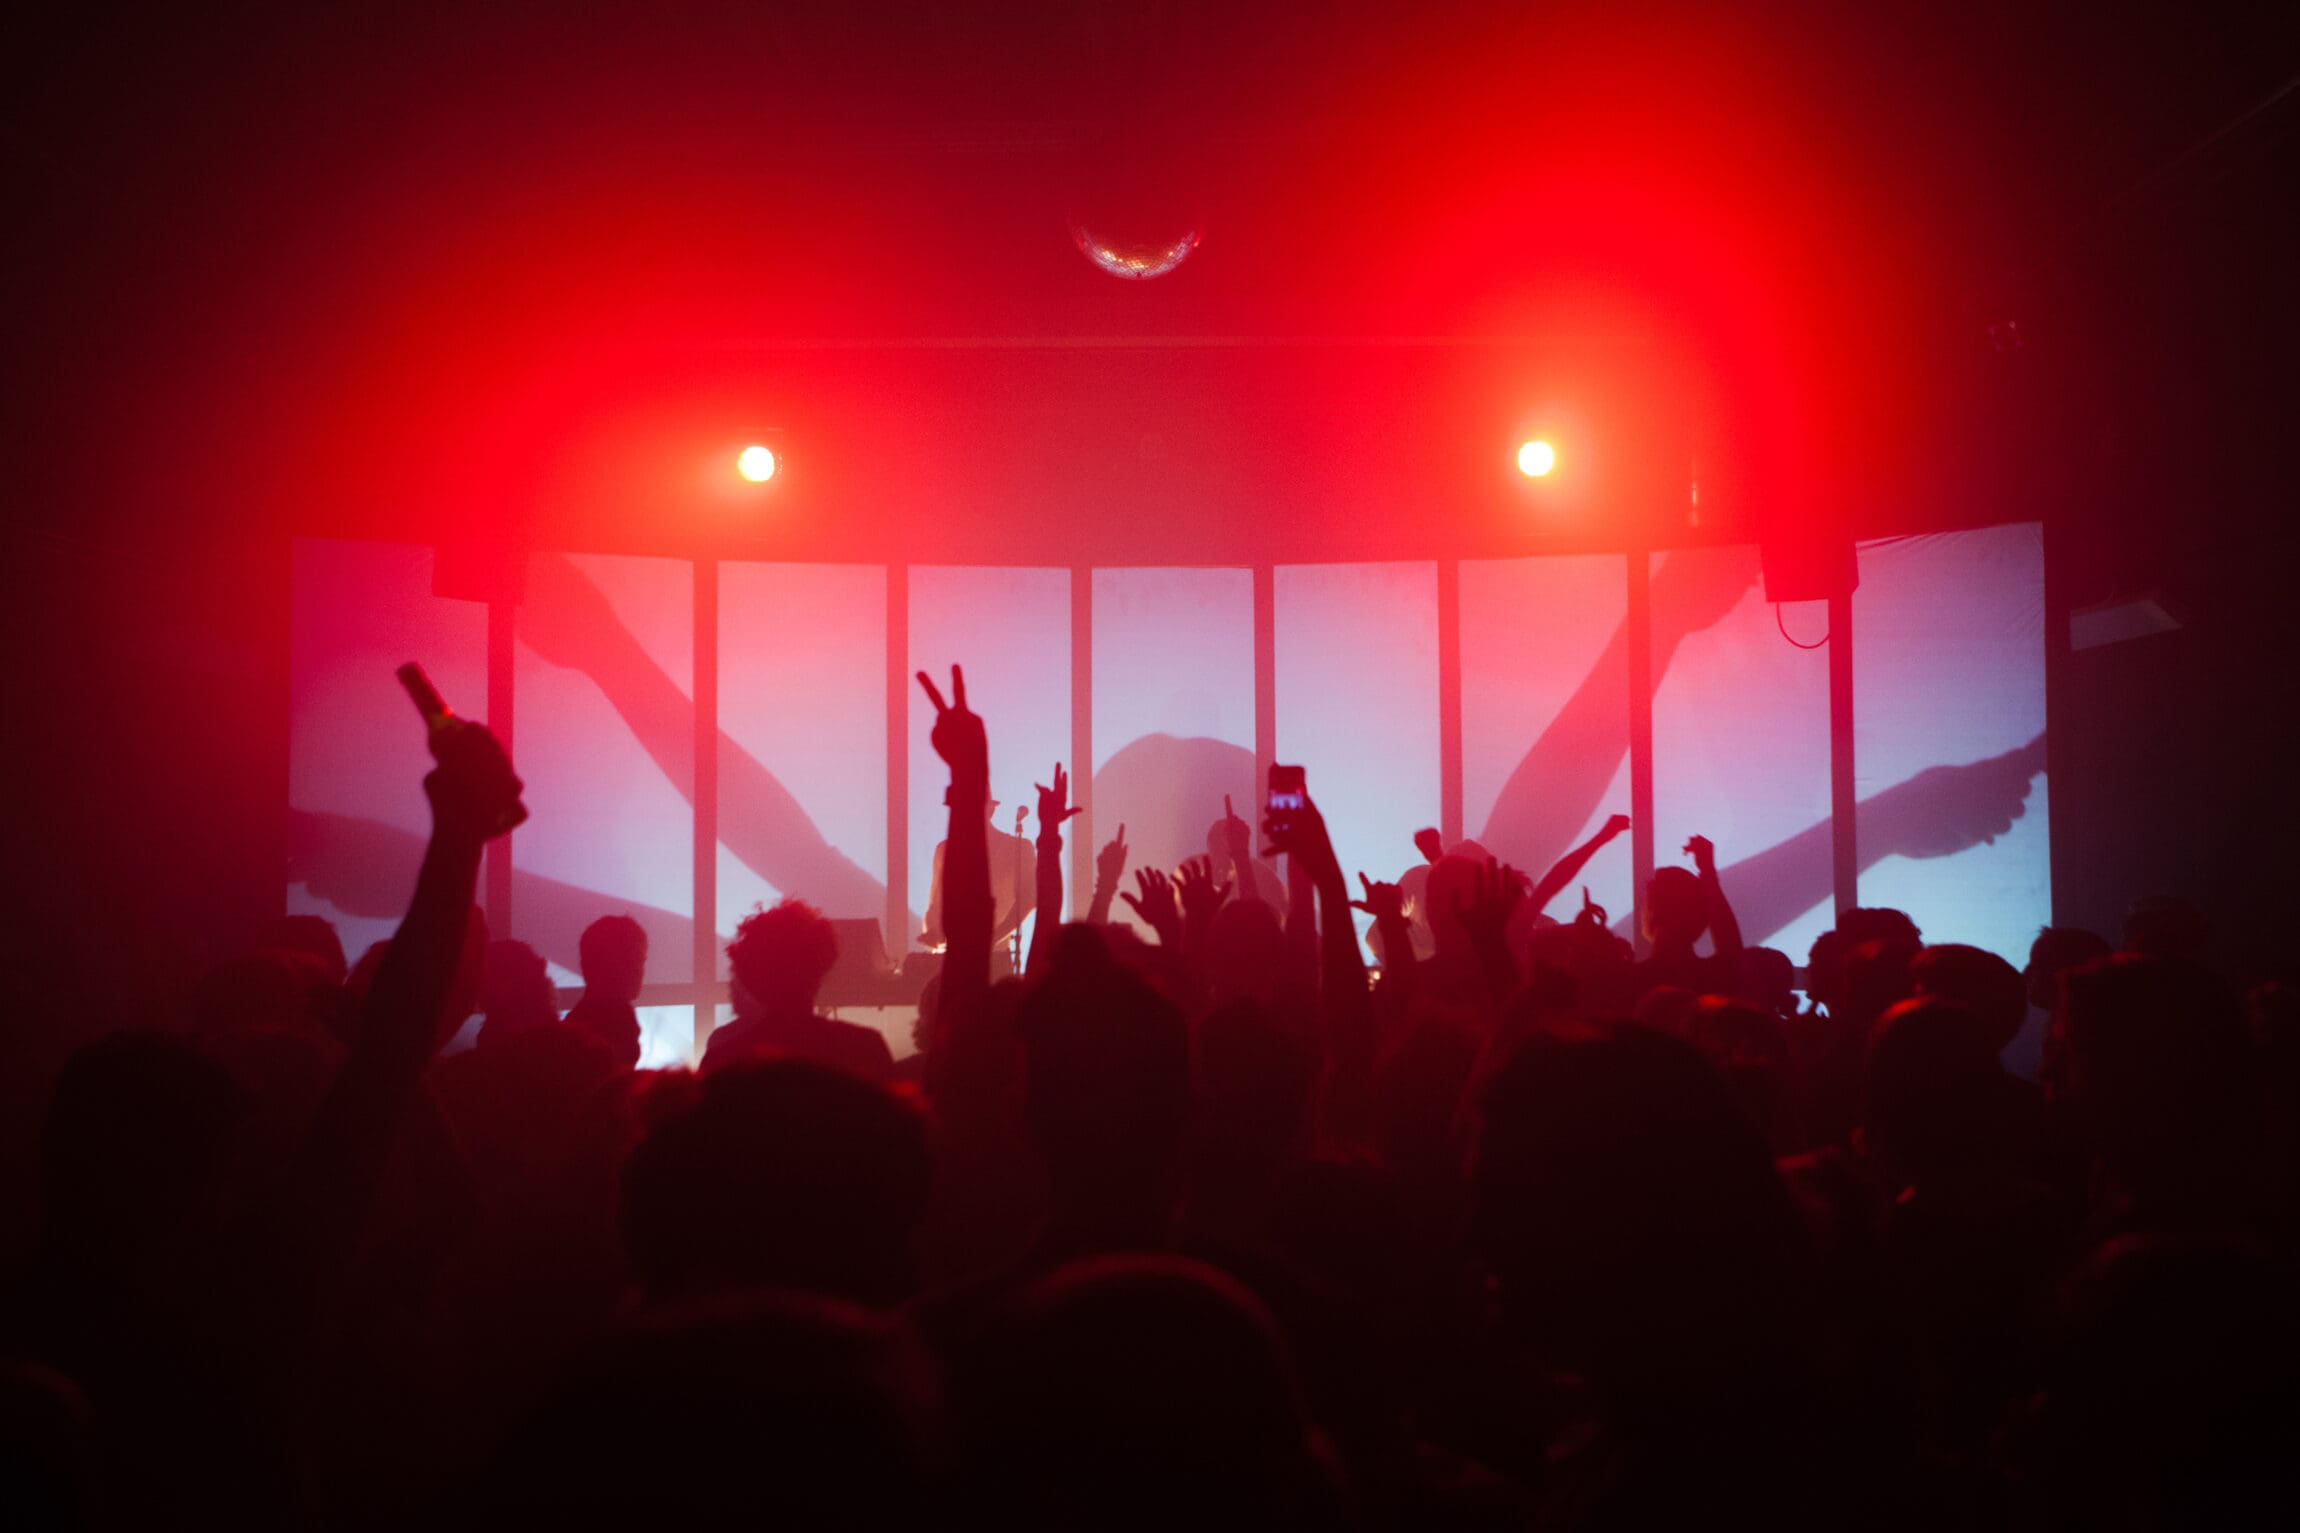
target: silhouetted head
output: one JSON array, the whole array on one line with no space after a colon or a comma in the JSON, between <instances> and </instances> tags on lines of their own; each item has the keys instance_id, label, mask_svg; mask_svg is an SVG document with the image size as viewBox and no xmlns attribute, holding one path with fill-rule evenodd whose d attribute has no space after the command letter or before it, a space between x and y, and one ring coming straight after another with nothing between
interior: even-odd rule
<instances>
[{"instance_id":1,"label":"silhouetted head","mask_svg":"<svg viewBox=\"0 0 2300 1533\"><path fill-rule=\"evenodd\" d=\"M2289 1267L2255 1245L2220 1235L2122 1237L2101 1247L2064 1284L2042 1394L2019 1448L2025 1476L2038 1484L2062 1527L2232 1528L2283 1525L2291 1516L2293 1444L2300 1434L2300 1331L2295 1328Z\"/></svg>"},{"instance_id":2,"label":"silhouetted head","mask_svg":"<svg viewBox=\"0 0 2300 1533\"><path fill-rule=\"evenodd\" d=\"M1853 907L1839 913L1835 929L1849 951L1871 941L1902 942L1922 946L1921 930L1907 913L1891 907Z\"/></svg>"},{"instance_id":3,"label":"silhouetted head","mask_svg":"<svg viewBox=\"0 0 2300 1533\"><path fill-rule=\"evenodd\" d=\"M2063 975L2063 1002L2057 1018L2064 1048L2060 1081L2097 1156L2128 1185L2218 1158L2223 1180L2242 1172L2228 1152L2233 1138L2248 1128L2254 1103L2254 1058L2235 993L2205 968L2177 960L2121 954Z\"/></svg>"},{"instance_id":4,"label":"silhouetted head","mask_svg":"<svg viewBox=\"0 0 2300 1533\"><path fill-rule=\"evenodd\" d=\"M2059 977L2063 972L2109 957L2114 948L2104 937L2076 927L2043 927L2032 943L2024 976L2029 1004L2049 1010L2059 1002Z\"/></svg>"},{"instance_id":5,"label":"silhouetted head","mask_svg":"<svg viewBox=\"0 0 2300 1533\"><path fill-rule=\"evenodd\" d=\"M2203 911L2193 902L2178 895L2156 894L2136 899L2128 910L2123 923L2121 951L2147 956L2200 962L2204 961L2211 930Z\"/></svg>"},{"instance_id":6,"label":"silhouetted head","mask_svg":"<svg viewBox=\"0 0 2300 1533\"><path fill-rule=\"evenodd\" d=\"M608 915L593 922L583 931L579 945L579 966L587 990L596 990L606 998L627 1003L635 1002L643 985L648 952L648 939L644 928L629 915Z\"/></svg>"},{"instance_id":7,"label":"silhouetted head","mask_svg":"<svg viewBox=\"0 0 2300 1533\"><path fill-rule=\"evenodd\" d=\"M1912 995L1911 967L1921 948L1912 940L1895 938L1866 941L1847 952L1842 969L1842 1002L1838 1015L1864 1034L1887 1009Z\"/></svg>"},{"instance_id":8,"label":"silhouetted head","mask_svg":"<svg viewBox=\"0 0 2300 1533\"><path fill-rule=\"evenodd\" d=\"M1115 962L1095 928L1072 924L1058 932L1053 960L1023 999L1016 1023L1026 1055L1026 1115L1058 1199L1076 1216L1092 1216L1097 1201L1113 1206L1101 1211L1139 1218L1174 1196L1182 1138L1188 1121L1191 1085L1188 1038L1180 1012L1139 975Z\"/></svg>"},{"instance_id":9,"label":"silhouetted head","mask_svg":"<svg viewBox=\"0 0 2300 1533\"><path fill-rule=\"evenodd\" d=\"M742 921L727 952L739 985L769 1014L811 1010L823 981L837 960L838 949L835 928L815 907L793 898L785 898L771 909L757 910Z\"/></svg>"},{"instance_id":10,"label":"silhouetted head","mask_svg":"<svg viewBox=\"0 0 2300 1533\"><path fill-rule=\"evenodd\" d=\"M1282 1339L1264 1308L1234 1280L1203 1264L1165 1256L1130 1255L1075 1262L1033 1286L983 1347L981 1361L953 1381L974 1502L968 1511L986 1526L1172 1528L1194 1525L1320 1528L1337 1519L1337 1488L1305 1410Z\"/></svg>"},{"instance_id":11,"label":"silhouetted head","mask_svg":"<svg viewBox=\"0 0 2300 1533\"><path fill-rule=\"evenodd\" d=\"M1781 1016L1793 1015L1797 1007L1795 966L1789 955L1777 949L1750 945L1742 950L1740 998Z\"/></svg>"},{"instance_id":12,"label":"silhouetted head","mask_svg":"<svg viewBox=\"0 0 2300 1533\"><path fill-rule=\"evenodd\" d=\"M1846 946L1838 932L1832 929L1819 933L1808 947L1805 992L1809 1003L1835 1016L1843 1005L1843 969Z\"/></svg>"},{"instance_id":13,"label":"silhouetted head","mask_svg":"<svg viewBox=\"0 0 2300 1533\"><path fill-rule=\"evenodd\" d=\"M260 931L253 945L255 949L299 953L318 960L332 984L341 987L348 973L346 954L338 930L325 918L312 913L284 916L269 923Z\"/></svg>"},{"instance_id":14,"label":"silhouetted head","mask_svg":"<svg viewBox=\"0 0 2300 1533\"><path fill-rule=\"evenodd\" d=\"M838 1069L803 1060L744 1061L703 1077L691 1103L655 1122L626 1164L622 1226L633 1265L650 1295L673 1296L744 1287L796 1288L871 1305L889 1305L909 1296L914 1274L912 1240L927 1203L930 1164L923 1124L914 1109L890 1092Z\"/></svg>"},{"instance_id":15,"label":"silhouetted head","mask_svg":"<svg viewBox=\"0 0 2300 1533\"><path fill-rule=\"evenodd\" d=\"M525 942L501 940L489 944L481 1004L484 1019L480 1034L481 1046L495 1047L521 1034L554 1026L559 1018L556 987L551 982L544 958Z\"/></svg>"},{"instance_id":16,"label":"silhouetted head","mask_svg":"<svg viewBox=\"0 0 2300 1533\"><path fill-rule=\"evenodd\" d=\"M900 1528L930 1526L929 1478L936 1455L931 1378L913 1342L896 1326L864 1310L821 1296L779 1293L734 1295L649 1312L586 1349L508 1438L469 1496L471 1527Z\"/></svg>"},{"instance_id":17,"label":"silhouetted head","mask_svg":"<svg viewBox=\"0 0 2300 1533\"><path fill-rule=\"evenodd\" d=\"M1656 948L1674 949L1691 946L1709 926L1711 912L1708 894L1698 874L1680 867L1663 867L1655 872L1648 883L1645 922L1647 936Z\"/></svg>"},{"instance_id":18,"label":"silhouetted head","mask_svg":"<svg viewBox=\"0 0 2300 1533\"><path fill-rule=\"evenodd\" d=\"M2023 975L2006 960L1981 948L1960 944L1939 944L1922 948L1910 964L1909 977L1915 995L1935 997L1961 1004L1988 1032L2000 1052L2018 1035L2027 1018L2028 994Z\"/></svg>"},{"instance_id":19,"label":"silhouetted head","mask_svg":"<svg viewBox=\"0 0 2300 1533\"><path fill-rule=\"evenodd\" d=\"M241 1031L331 1031L341 1004L341 989L329 976L324 960L302 952L280 949L263 949L224 961L203 975L193 995L192 1030L203 1038Z\"/></svg>"},{"instance_id":20,"label":"silhouetted head","mask_svg":"<svg viewBox=\"0 0 2300 1533\"><path fill-rule=\"evenodd\" d=\"M1977 1171L2001 1161L2005 1151L2004 1084L1997 1030L1964 1006L1936 996L1898 1002L1881 1017L1869 1035L1866 1058L1866 1102L1862 1143L1899 1187L1934 1176Z\"/></svg>"},{"instance_id":21,"label":"silhouetted head","mask_svg":"<svg viewBox=\"0 0 2300 1533\"><path fill-rule=\"evenodd\" d=\"M93 1269L126 1286L164 1290L213 1256L243 1147L249 1102L224 1068L182 1041L154 1033L122 1032L92 1042L71 1055L57 1081L40 1137L45 1244L70 1266Z\"/></svg>"},{"instance_id":22,"label":"silhouetted head","mask_svg":"<svg viewBox=\"0 0 2300 1533\"><path fill-rule=\"evenodd\" d=\"M1460 907L1472 898L1486 861L1482 854L1470 851L1466 845L1457 847L1428 868L1421 896L1436 950L1441 955L1467 954L1471 948L1468 933L1458 914Z\"/></svg>"},{"instance_id":23,"label":"silhouetted head","mask_svg":"<svg viewBox=\"0 0 2300 1533\"><path fill-rule=\"evenodd\" d=\"M1794 1063L1787 1033L1778 1012L1742 1001L1714 995L1698 997L1681 1020L1682 1033L1719 1072L1751 1121L1763 1132L1778 1154L1791 1154L1804 1147L1794 1091Z\"/></svg>"},{"instance_id":24,"label":"silhouetted head","mask_svg":"<svg viewBox=\"0 0 2300 1533\"><path fill-rule=\"evenodd\" d=\"M1503 1312L1551 1365L1582 1374L1616 1401L1686 1397L1789 1366L1804 1272L1801 1228L1768 1146L1714 1069L1692 1046L1636 1025L1555 1026L1536 1035L1497 1071L1484 1094L1475 1166L1475 1238L1493 1271Z\"/></svg>"},{"instance_id":25,"label":"silhouetted head","mask_svg":"<svg viewBox=\"0 0 2300 1533\"><path fill-rule=\"evenodd\" d=\"M94 1411L82 1388L58 1372L34 1363L0 1362L0 1484L8 1485L11 1519L19 1526L54 1530L97 1529L112 1521L102 1513L104 1484L96 1442Z\"/></svg>"}]
</instances>

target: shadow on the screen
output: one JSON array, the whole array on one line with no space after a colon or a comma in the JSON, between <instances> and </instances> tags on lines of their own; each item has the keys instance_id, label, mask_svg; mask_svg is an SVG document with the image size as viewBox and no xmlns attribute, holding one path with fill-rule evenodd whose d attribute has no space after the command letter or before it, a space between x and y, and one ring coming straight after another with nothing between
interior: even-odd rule
<instances>
[{"instance_id":1,"label":"shadow on the screen","mask_svg":"<svg viewBox=\"0 0 2300 1533\"><path fill-rule=\"evenodd\" d=\"M347 915L395 922L404 913L425 848L423 836L361 817L297 810L290 813L289 878ZM675 960L683 968L694 937L690 917L527 872L513 873L514 932L497 935L515 935L566 971L579 972L579 939L584 927L605 914L629 914L647 931L652 971L659 977Z\"/></svg>"}]
</instances>

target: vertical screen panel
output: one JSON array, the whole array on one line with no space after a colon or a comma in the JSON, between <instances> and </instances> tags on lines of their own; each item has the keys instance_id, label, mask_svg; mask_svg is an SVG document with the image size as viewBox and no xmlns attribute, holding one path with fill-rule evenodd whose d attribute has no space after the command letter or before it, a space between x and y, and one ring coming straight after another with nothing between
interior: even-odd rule
<instances>
[{"instance_id":1,"label":"vertical screen panel","mask_svg":"<svg viewBox=\"0 0 2300 1533\"><path fill-rule=\"evenodd\" d=\"M563 982L578 978L577 947L583 927L604 914L631 914L649 932L648 980L682 982L692 977L693 569L686 561L540 553L530 560L514 650L517 757L533 819L514 836L513 936L537 948Z\"/></svg>"},{"instance_id":2,"label":"vertical screen panel","mask_svg":"<svg viewBox=\"0 0 2300 1533\"><path fill-rule=\"evenodd\" d=\"M1184 858L1205 853L1208 829L1219 819L1226 793L1242 818L1255 819L1253 591L1251 570L1219 568L1098 569L1093 576L1093 711L1095 835L1104 841L1125 825L1132 865L1173 869ZM1112 919L1131 919L1125 905L1117 904Z\"/></svg>"},{"instance_id":3,"label":"vertical screen panel","mask_svg":"<svg viewBox=\"0 0 2300 1533\"><path fill-rule=\"evenodd\" d=\"M1654 557L1652 581L1656 865L1691 865L1681 850L1690 835L1707 835L1715 845L1723 885L1749 944L1778 947L1800 962L1813 937L1834 924L1827 650L1797 648L1782 630L1809 644L1826 634L1825 603L1791 603L1779 612L1763 596L1755 547L1688 549Z\"/></svg>"},{"instance_id":4,"label":"vertical screen panel","mask_svg":"<svg viewBox=\"0 0 2300 1533\"><path fill-rule=\"evenodd\" d=\"M2036 932L2051 917L2047 790L2044 772L2045 696L2042 528L2030 523L1864 544L1855 596L1855 722L1862 904L1904 908L1929 940L1979 945L2020 965Z\"/></svg>"},{"instance_id":5,"label":"vertical screen panel","mask_svg":"<svg viewBox=\"0 0 2300 1533\"><path fill-rule=\"evenodd\" d=\"M720 924L726 935L755 907L787 896L805 899L833 918L884 920L887 869L885 672L887 577L884 567L728 563L720 566L720 728L717 898ZM888 954L900 958L899 933L885 935Z\"/></svg>"},{"instance_id":6,"label":"vertical screen panel","mask_svg":"<svg viewBox=\"0 0 2300 1533\"><path fill-rule=\"evenodd\" d=\"M1618 555L1464 562L1461 569L1464 830L1491 854L1537 878L1556 860L1595 832L1611 814L1630 812L1625 561ZM1580 885L1611 913L1626 913L1633 906L1630 840L1624 836L1602 851L1547 912L1565 921L1579 908Z\"/></svg>"},{"instance_id":7,"label":"vertical screen panel","mask_svg":"<svg viewBox=\"0 0 2300 1533\"><path fill-rule=\"evenodd\" d=\"M1393 880L1420 860L1411 840L1417 828L1438 824L1440 807L1435 564L1426 562L1282 567L1274 571L1276 747L1279 760L1305 767L1309 791L1326 820L1344 873Z\"/></svg>"},{"instance_id":8,"label":"vertical screen panel","mask_svg":"<svg viewBox=\"0 0 2300 1533\"><path fill-rule=\"evenodd\" d=\"M1034 783L1046 781L1055 761L1067 763L1071 747L1070 572L1066 569L920 566L910 570L909 605L910 670L925 670L947 696L953 662L965 669L971 709L984 719L989 744L992 796L1000 801L994 817L992 879L1005 911L1019 875L1026 890L1030 876L1029 849L1012 842L1017 808L1035 809ZM946 835L948 770L930 748L933 708L916 686L911 687L909 873L912 906L924 913L930 896L935 851ZM1023 832L1026 841L1037 833L1033 822Z\"/></svg>"},{"instance_id":9,"label":"vertical screen panel","mask_svg":"<svg viewBox=\"0 0 2300 1533\"><path fill-rule=\"evenodd\" d=\"M353 961L371 944L390 937L406 907L431 821L420 778L430 769L425 730L394 674L403 662L419 661L450 705L475 718L485 713L486 609L482 603L432 596L433 553L424 546L300 539L292 549L290 775L291 826L288 910L332 919Z\"/></svg>"}]
</instances>

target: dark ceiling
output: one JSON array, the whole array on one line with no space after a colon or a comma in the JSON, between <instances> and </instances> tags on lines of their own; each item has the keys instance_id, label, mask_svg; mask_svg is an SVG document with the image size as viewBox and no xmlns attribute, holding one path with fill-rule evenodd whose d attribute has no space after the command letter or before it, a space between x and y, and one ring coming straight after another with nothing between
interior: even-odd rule
<instances>
[{"instance_id":1,"label":"dark ceiling","mask_svg":"<svg viewBox=\"0 0 2300 1533\"><path fill-rule=\"evenodd\" d=\"M18 741L8 771L11 899L232 936L278 908L286 717L285 536L300 531L547 536L576 547L696 543L703 506L667 471L736 429L781 425L796 462L772 536L800 556L839 554L859 527L917 557L1068 558L1089 533L1131 556L1237 558L1260 527L1333 552L1528 541L1497 485L1511 429L1560 401L1589 413L1621 472L1583 538L1633 538L1682 468L1700 472L1725 536L1788 519L1873 531L2043 515L2065 601L2156 595L2182 630L2073 657L2053 706L2071 764L2052 784L2060 915L2112 931L2123 898L2150 887L2202 894L2255 971L2293 929L2289 587L2300 489L2300 6L1819 4L1789 6L710 3L305 4L11 7L0 35L0 277L9 311L6 656ZM1202 219L1203 247L1169 279L1117 283L1070 247L1071 218L1160 227Z\"/></svg>"},{"instance_id":2,"label":"dark ceiling","mask_svg":"<svg viewBox=\"0 0 2300 1533\"><path fill-rule=\"evenodd\" d=\"M1579 380L1575 355L1672 422L1668 439L1620 437L1613 459L1709 461L1747 523L1786 506L1872 530L2084 504L2106 529L2173 498L2239 521L2292 484L2294 184L2300 32L2290 8L1842 6L734 4L86 8L14 22L0 130L13 190L6 244L21 438L43 460L28 515L83 533L190 492L307 529L468 517L451 484L502 502L550 500L553 467L689 398L739 420L803 414L827 353L874 349L816 454L817 486L888 499L873 463L907 463L967 509L1040 495L1014 461L1063 437L1083 460L1169 456L1194 423L1139 420L1189 391L1248 444L1274 368L1348 398L1329 437L1269 435L1264 449L1345 466L1302 496L1325 504L1355 482L1420 482L1442 501L1485 493L1407 454L1351 462L1352 443L1438 443L1426 414L1378 430L1384 399L1465 397L1501 356ZM1203 226L1199 254L1159 283L1116 283L1079 259L1066 228L1073 221ZM1096 438L1076 413L1098 377L1126 427ZM1040 360L1115 340L1216 355L1145 363L1138 348ZM537 514L597 541L604 512L577 503ZM1522 403L1497 385L1474 429L1504 435ZM619 494L660 467L633 459L594 476Z\"/></svg>"}]
</instances>

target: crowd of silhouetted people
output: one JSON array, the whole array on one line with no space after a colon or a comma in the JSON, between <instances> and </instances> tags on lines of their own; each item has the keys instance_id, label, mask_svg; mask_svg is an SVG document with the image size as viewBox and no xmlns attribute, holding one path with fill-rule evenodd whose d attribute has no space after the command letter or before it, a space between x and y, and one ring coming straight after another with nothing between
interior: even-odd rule
<instances>
[{"instance_id":1,"label":"crowd of silhouetted people","mask_svg":"<svg viewBox=\"0 0 2300 1533\"><path fill-rule=\"evenodd\" d=\"M2300 994L2215 974L2194 906L2143 898L2117 938L2052 927L2022 956L1924 942L1921 910L1848 909L1803 959L1744 943L1707 840L1650 878L1635 946L1595 908L1547 910L1625 819L1531 878L1425 832L1397 881L1345 877L1314 804L1251 827L1224 806L1204 859L1129 870L1123 835L1098 851L1093 890L1063 890L1067 780L1039 789L1030 944L1010 961L987 849L988 738L954 669L950 696L923 675L950 790L936 917L945 946L908 1052L817 1005L839 951L831 923L797 899L749 915L728 949L736 1011L692 1068L639 1069L646 932L609 910L582 937L583 996L564 1016L542 959L488 934L473 905L483 850L520 792L508 758L476 724L435 733L431 837L398 934L352 964L325 920L289 917L201 976L145 985L52 933L11 936L0 1367L0 1522L29 1527L1967 1528L2291 1527L2300 1516Z\"/></svg>"}]
</instances>

